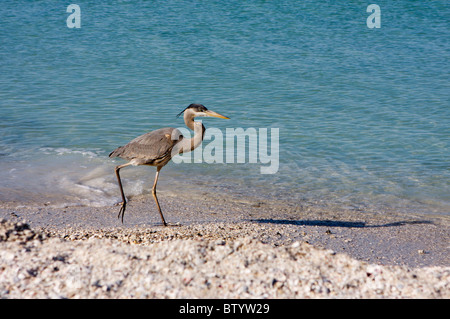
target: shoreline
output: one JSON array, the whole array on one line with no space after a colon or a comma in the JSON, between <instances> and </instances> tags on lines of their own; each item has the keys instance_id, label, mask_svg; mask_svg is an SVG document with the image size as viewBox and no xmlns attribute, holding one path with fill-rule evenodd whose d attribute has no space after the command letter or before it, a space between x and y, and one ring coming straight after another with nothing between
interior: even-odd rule
<instances>
[{"instance_id":1,"label":"shoreline","mask_svg":"<svg viewBox=\"0 0 450 319\"><path fill-rule=\"evenodd\" d=\"M163 233L173 228L177 232L205 225L233 225L237 227L241 225L249 231L234 234L232 238L240 238L246 234L257 238L263 242L274 245L289 245L296 241L307 242L315 246L347 254L351 257L362 261L386 265L397 265L415 268L430 266L450 266L450 218L442 216L407 215L393 212L383 213L335 208L287 204L282 202L235 199L217 194L212 195L199 195L194 198L173 195L161 192L159 199L166 221L174 227L163 228L152 195L141 195L130 198L123 224L117 218L119 206L95 207L76 206L68 207L54 207L50 205L42 205L35 207L25 207L12 203L4 203L0 208L0 218L15 222L26 222L33 229L67 235L78 233L88 235L97 232L137 232L155 228Z\"/></svg>"}]
</instances>

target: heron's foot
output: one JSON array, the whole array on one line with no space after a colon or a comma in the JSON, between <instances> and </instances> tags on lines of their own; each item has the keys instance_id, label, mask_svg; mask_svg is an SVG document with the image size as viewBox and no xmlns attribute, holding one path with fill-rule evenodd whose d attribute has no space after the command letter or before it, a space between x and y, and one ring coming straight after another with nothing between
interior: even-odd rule
<instances>
[{"instance_id":1,"label":"heron's foot","mask_svg":"<svg viewBox=\"0 0 450 319\"><path fill-rule=\"evenodd\" d=\"M181 227L182 225L181 223L177 222L175 223L163 223L164 226L175 227Z\"/></svg>"},{"instance_id":2,"label":"heron's foot","mask_svg":"<svg viewBox=\"0 0 450 319\"><path fill-rule=\"evenodd\" d=\"M126 203L127 205L126 201L121 202L116 205L121 205L121 207L119 211L118 218L118 220L121 216L121 222L123 223L124 214L126 209Z\"/></svg>"}]
</instances>

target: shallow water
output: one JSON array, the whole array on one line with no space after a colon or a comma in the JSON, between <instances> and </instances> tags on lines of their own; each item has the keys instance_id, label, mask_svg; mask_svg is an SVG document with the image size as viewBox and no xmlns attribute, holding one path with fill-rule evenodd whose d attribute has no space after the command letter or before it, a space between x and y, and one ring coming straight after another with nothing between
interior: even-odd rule
<instances>
[{"instance_id":1,"label":"shallow water","mask_svg":"<svg viewBox=\"0 0 450 319\"><path fill-rule=\"evenodd\" d=\"M450 134L448 18L450 7L446 1L419 3L377 1L382 11L381 29L368 29L366 4L341 1L324 4L308 1L202 3L169 1L77 2L81 9L81 29L68 29L66 6L57 1L36 2L3 1L0 12L0 201L49 202L58 205L110 205L120 200L113 169L121 161L108 159L109 152L139 135L164 126L183 127L183 120L174 116L193 101L228 116L231 120L203 119L205 126L226 132L226 128L279 128L279 170L274 174L261 174L263 163L169 164L161 173L160 190L170 192L219 193L316 204L449 215L450 209ZM127 195L147 194L153 180L154 168L123 169Z\"/></svg>"}]
</instances>

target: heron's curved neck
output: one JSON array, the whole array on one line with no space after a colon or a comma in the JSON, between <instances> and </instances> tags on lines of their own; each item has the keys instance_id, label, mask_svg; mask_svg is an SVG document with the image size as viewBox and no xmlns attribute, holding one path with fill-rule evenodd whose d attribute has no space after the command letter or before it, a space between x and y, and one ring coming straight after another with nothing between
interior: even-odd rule
<instances>
[{"instance_id":1,"label":"heron's curved neck","mask_svg":"<svg viewBox=\"0 0 450 319\"><path fill-rule=\"evenodd\" d=\"M184 118L185 125L192 130L194 130L195 132L194 123L194 114L188 111L185 111L183 118Z\"/></svg>"},{"instance_id":2,"label":"heron's curved neck","mask_svg":"<svg viewBox=\"0 0 450 319\"><path fill-rule=\"evenodd\" d=\"M194 131L194 137L189 139L186 139L184 142L186 147L191 151L198 147L201 143L203 139L205 131L206 130L203 124L199 125L195 125L194 123L195 123L193 114L189 112L185 112L184 116L184 120L187 127Z\"/></svg>"}]
</instances>

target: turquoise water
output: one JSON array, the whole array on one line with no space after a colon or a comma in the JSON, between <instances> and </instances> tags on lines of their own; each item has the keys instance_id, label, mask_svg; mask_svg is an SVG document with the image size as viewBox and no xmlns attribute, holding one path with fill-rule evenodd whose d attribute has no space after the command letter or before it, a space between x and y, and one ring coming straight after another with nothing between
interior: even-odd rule
<instances>
[{"instance_id":1,"label":"turquoise water","mask_svg":"<svg viewBox=\"0 0 450 319\"><path fill-rule=\"evenodd\" d=\"M66 24L68 3L57 1L3 1L0 13L0 200L31 203L40 201L68 205L111 205L120 199L113 168L123 161L108 159L109 152L141 134L164 126L181 127L184 121L174 116L191 103L196 102L232 118L227 121L220 119L203 119L204 126L218 128L279 128L279 169L276 174L260 175L261 163L191 164L169 164L160 175L160 193L181 191L202 193L218 192L235 196L248 196L318 205L450 215L450 175L449 26L450 6L448 1L376 1L381 9L381 29L369 29L366 24L368 3L361 1L95 1L76 1L81 9L81 29L69 29ZM153 168L123 169L127 194L149 193L154 174Z\"/></svg>"}]
</instances>

